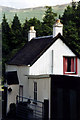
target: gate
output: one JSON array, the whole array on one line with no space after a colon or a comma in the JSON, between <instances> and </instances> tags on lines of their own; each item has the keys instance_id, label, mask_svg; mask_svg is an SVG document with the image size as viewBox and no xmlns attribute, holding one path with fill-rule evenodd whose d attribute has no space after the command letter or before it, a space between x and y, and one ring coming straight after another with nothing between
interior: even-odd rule
<instances>
[{"instance_id":1,"label":"gate","mask_svg":"<svg viewBox=\"0 0 80 120\"><path fill-rule=\"evenodd\" d=\"M27 97L17 96L16 99L16 104L17 106L16 111L16 115L19 119L24 120L30 120L34 119L35 120L37 119L40 120L38 119L42 120L42 119L44 116L44 103L40 101L34 101L33 99L25 98Z\"/></svg>"}]
</instances>

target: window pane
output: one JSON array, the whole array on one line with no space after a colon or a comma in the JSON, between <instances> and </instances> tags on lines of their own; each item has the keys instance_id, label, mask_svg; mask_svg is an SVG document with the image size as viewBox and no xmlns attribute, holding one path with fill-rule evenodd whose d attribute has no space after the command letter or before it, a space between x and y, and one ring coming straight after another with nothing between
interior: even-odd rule
<instances>
[{"instance_id":1,"label":"window pane","mask_svg":"<svg viewBox=\"0 0 80 120\"><path fill-rule=\"evenodd\" d=\"M37 84L38 83L34 82L34 91L37 91Z\"/></svg>"},{"instance_id":2,"label":"window pane","mask_svg":"<svg viewBox=\"0 0 80 120\"><path fill-rule=\"evenodd\" d=\"M76 58L71 58L71 72L74 72L74 59Z\"/></svg>"},{"instance_id":3,"label":"window pane","mask_svg":"<svg viewBox=\"0 0 80 120\"><path fill-rule=\"evenodd\" d=\"M34 92L34 100L37 100L37 92Z\"/></svg>"},{"instance_id":4,"label":"window pane","mask_svg":"<svg viewBox=\"0 0 80 120\"><path fill-rule=\"evenodd\" d=\"M67 72L76 72L76 58L74 57L65 57L64 62L64 73Z\"/></svg>"},{"instance_id":5,"label":"window pane","mask_svg":"<svg viewBox=\"0 0 80 120\"><path fill-rule=\"evenodd\" d=\"M34 82L34 100L37 100L37 82Z\"/></svg>"},{"instance_id":6,"label":"window pane","mask_svg":"<svg viewBox=\"0 0 80 120\"><path fill-rule=\"evenodd\" d=\"M67 72L71 72L71 58L67 58Z\"/></svg>"}]
</instances>

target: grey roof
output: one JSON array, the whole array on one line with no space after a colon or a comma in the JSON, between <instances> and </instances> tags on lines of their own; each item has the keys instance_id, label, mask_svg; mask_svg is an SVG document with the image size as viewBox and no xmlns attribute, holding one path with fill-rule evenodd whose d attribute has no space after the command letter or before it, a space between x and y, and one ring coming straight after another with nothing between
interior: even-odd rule
<instances>
[{"instance_id":1,"label":"grey roof","mask_svg":"<svg viewBox=\"0 0 80 120\"><path fill-rule=\"evenodd\" d=\"M33 65L38 59L51 45L59 38L76 54L80 59L80 55L73 49L73 47L68 44L68 43L60 33L55 37L53 38L52 34L51 36L37 37L33 39L24 45L24 47L20 50L18 52L11 60L7 62L7 64L12 65L21 65L19 66L24 65Z\"/></svg>"}]
</instances>

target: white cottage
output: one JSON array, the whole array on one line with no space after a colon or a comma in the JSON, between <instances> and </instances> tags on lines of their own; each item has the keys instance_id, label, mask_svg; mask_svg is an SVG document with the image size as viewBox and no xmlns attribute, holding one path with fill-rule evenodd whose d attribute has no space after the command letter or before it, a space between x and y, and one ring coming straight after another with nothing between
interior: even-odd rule
<instances>
[{"instance_id":1,"label":"white cottage","mask_svg":"<svg viewBox=\"0 0 80 120\"><path fill-rule=\"evenodd\" d=\"M51 104L50 100L51 98L51 81L49 81L53 78L49 75L62 75L60 76L66 75L78 77L80 76L80 55L75 51L73 47L69 45L67 41L63 36L63 24L61 24L60 20L57 20L55 24L53 26L53 35L50 36L36 37L36 32L34 29L34 27L31 27L29 33L28 32L28 37L29 41L28 42L11 60L7 62L6 66L7 82L8 86L7 99L7 110L8 112L10 103L16 103L16 96L18 95L23 96L34 99L42 101L44 101L45 97L47 99L49 99L49 105ZM38 91L34 91L34 87L37 86L37 90ZM50 108L51 110L50 105L49 107L49 117L50 115ZM12 91L10 93L9 91L10 87ZM37 96L35 93L37 92Z\"/></svg>"}]
</instances>

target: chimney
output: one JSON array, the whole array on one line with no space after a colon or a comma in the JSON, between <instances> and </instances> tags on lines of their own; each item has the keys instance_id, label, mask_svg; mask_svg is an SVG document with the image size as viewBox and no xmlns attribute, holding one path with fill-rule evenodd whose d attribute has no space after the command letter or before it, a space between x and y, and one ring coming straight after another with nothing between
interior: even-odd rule
<instances>
[{"instance_id":1,"label":"chimney","mask_svg":"<svg viewBox=\"0 0 80 120\"><path fill-rule=\"evenodd\" d=\"M63 25L60 21L60 19L57 19L55 24L53 26L53 37L55 37L58 33L62 33L60 34L63 35Z\"/></svg>"},{"instance_id":2,"label":"chimney","mask_svg":"<svg viewBox=\"0 0 80 120\"><path fill-rule=\"evenodd\" d=\"M32 40L31 39L36 37L36 31L34 30L34 26L31 26L29 31L28 34L28 41Z\"/></svg>"}]
</instances>

